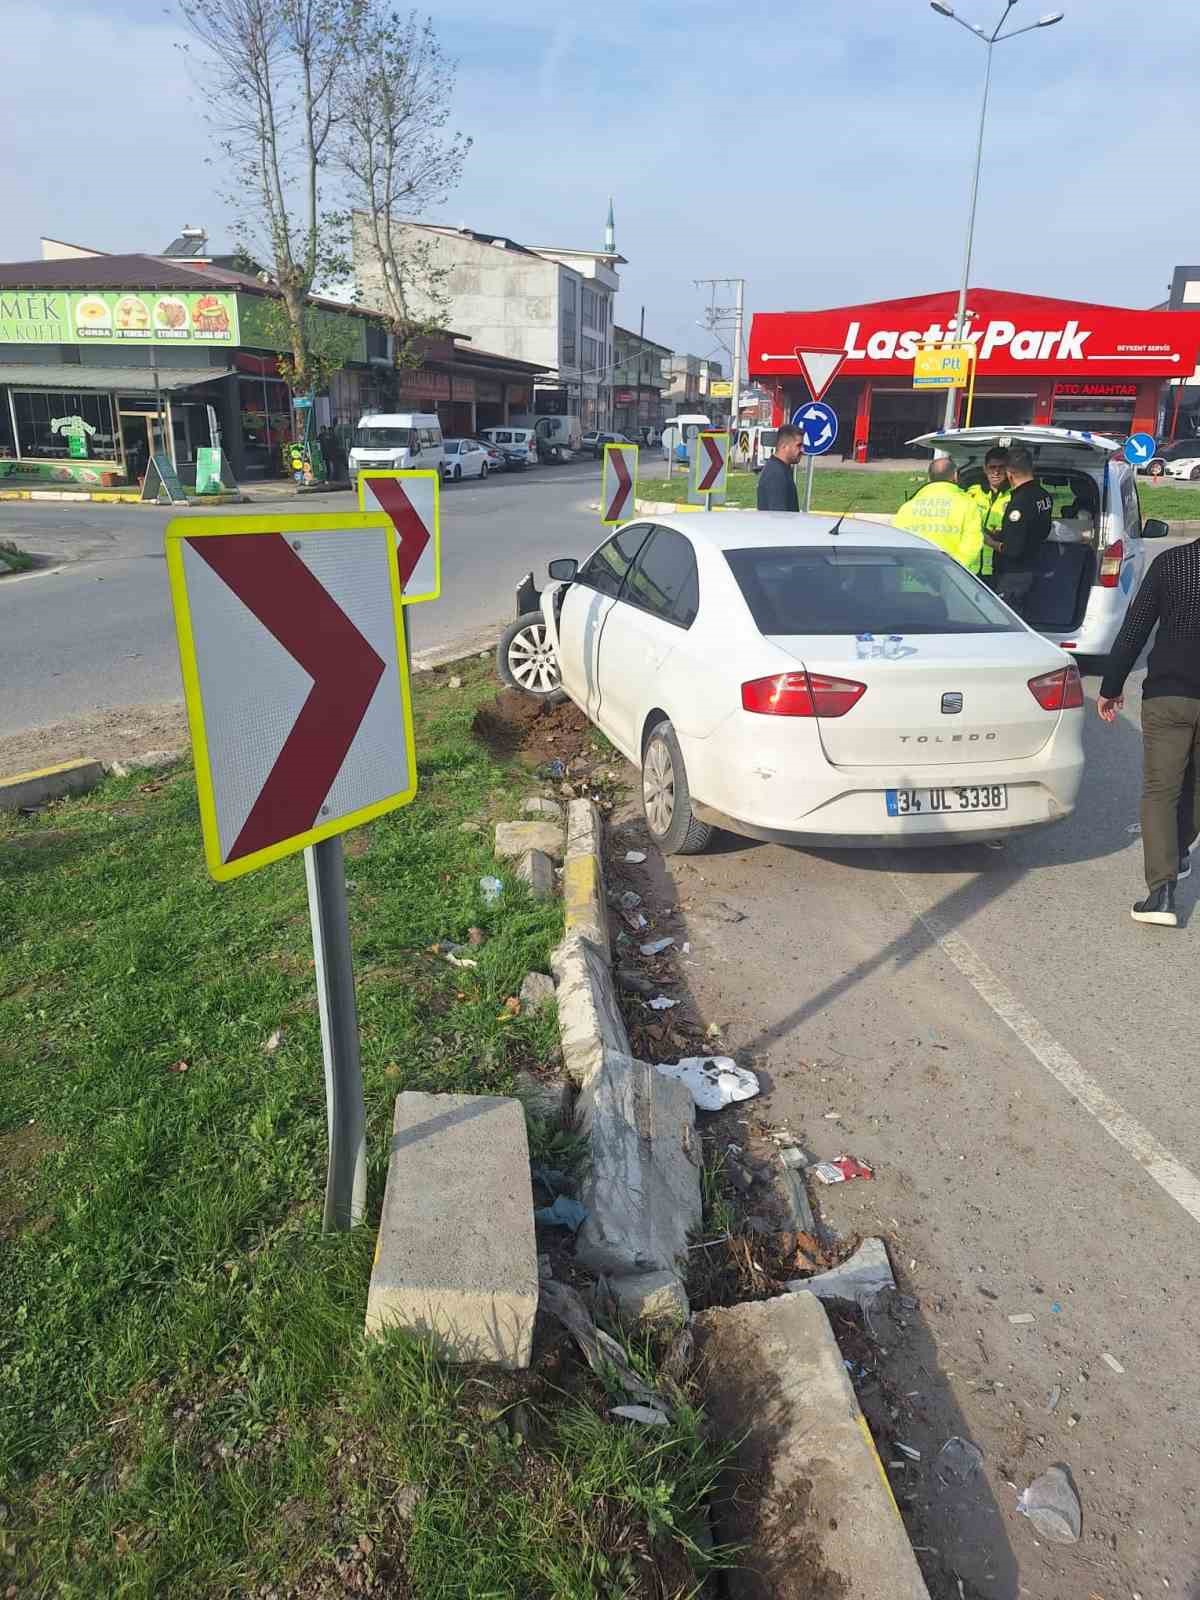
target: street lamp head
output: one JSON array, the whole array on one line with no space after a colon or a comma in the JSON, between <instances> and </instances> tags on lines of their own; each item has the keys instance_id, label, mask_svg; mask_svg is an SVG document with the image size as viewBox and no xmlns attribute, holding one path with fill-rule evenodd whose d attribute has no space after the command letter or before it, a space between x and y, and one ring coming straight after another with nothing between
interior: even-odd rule
<instances>
[{"instance_id":1,"label":"street lamp head","mask_svg":"<svg viewBox=\"0 0 1200 1600\"><path fill-rule=\"evenodd\" d=\"M941 2L941 0L930 0L931 8L936 12L944 16L952 18L955 15L951 7Z\"/></svg>"},{"instance_id":2,"label":"street lamp head","mask_svg":"<svg viewBox=\"0 0 1200 1600\"><path fill-rule=\"evenodd\" d=\"M1065 12L1056 12L1047 14L1038 19L1036 26L1040 28L1052 26L1064 19Z\"/></svg>"}]
</instances>

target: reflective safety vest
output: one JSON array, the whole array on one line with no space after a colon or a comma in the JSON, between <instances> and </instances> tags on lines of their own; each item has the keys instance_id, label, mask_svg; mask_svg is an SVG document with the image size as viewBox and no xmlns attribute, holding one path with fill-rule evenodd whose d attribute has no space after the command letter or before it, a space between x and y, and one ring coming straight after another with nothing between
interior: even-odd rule
<instances>
[{"instance_id":1,"label":"reflective safety vest","mask_svg":"<svg viewBox=\"0 0 1200 1600\"><path fill-rule=\"evenodd\" d=\"M900 508L894 519L894 526L918 535L935 544L973 573L980 574L986 548L983 542L983 521L980 509L968 494L955 484L946 482L931 482L924 486Z\"/></svg>"},{"instance_id":2,"label":"reflective safety vest","mask_svg":"<svg viewBox=\"0 0 1200 1600\"><path fill-rule=\"evenodd\" d=\"M979 506L983 520L985 533L996 534L1000 532L1011 498L1011 489L1007 488L994 492L985 484L975 484L965 491L970 499ZM993 571L996 552L985 544L981 574L988 577Z\"/></svg>"}]
</instances>

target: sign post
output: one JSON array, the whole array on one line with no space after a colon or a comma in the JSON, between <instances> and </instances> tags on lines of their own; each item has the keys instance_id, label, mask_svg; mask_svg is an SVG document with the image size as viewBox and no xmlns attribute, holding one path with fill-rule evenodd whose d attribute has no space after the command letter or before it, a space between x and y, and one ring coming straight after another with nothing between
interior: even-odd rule
<instances>
[{"instance_id":1,"label":"sign post","mask_svg":"<svg viewBox=\"0 0 1200 1600\"><path fill-rule=\"evenodd\" d=\"M608 443L604 447L600 504L601 523L611 527L627 520L635 513L636 504L639 454L639 446Z\"/></svg>"},{"instance_id":2,"label":"sign post","mask_svg":"<svg viewBox=\"0 0 1200 1600\"><path fill-rule=\"evenodd\" d=\"M1136 467L1144 466L1153 458L1157 450L1157 441L1153 435L1146 433L1134 433L1124 442L1123 453L1126 460Z\"/></svg>"},{"instance_id":3,"label":"sign post","mask_svg":"<svg viewBox=\"0 0 1200 1600\"><path fill-rule=\"evenodd\" d=\"M698 432L695 439L689 462L688 499L690 503L704 505L706 511L711 511L714 500L721 504L726 500L730 436L728 432L709 432Z\"/></svg>"},{"instance_id":4,"label":"sign post","mask_svg":"<svg viewBox=\"0 0 1200 1600\"><path fill-rule=\"evenodd\" d=\"M965 387L968 391L964 427L970 427L973 405L977 350L973 342L919 347L914 357L913 386L915 390L944 388L948 391Z\"/></svg>"},{"instance_id":5,"label":"sign post","mask_svg":"<svg viewBox=\"0 0 1200 1600\"><path fill-rule=\"evenodd\" d=\"M807 459L803 507L804 512L810 512L811 506L814 468L816 456L827 453L836 441L839 429L838 415L831 407L818 400L797 408L792 418L793 425L801 429L803 436L803 451Z\"/></svg>"},{"instance_id":6,"label":"sign post","mask_svg":"<svg viewBox=\"0 0 1200 1600\"><path fill-rule=\"evenodd\" d=\"M324 1217L326 1231L347 1229L362 1219L365 1203L365 1123L341 833L409 803L417 788L396 527L386 513L173 518L165 530L165 545L194 758L205 857L210 874L222 883L304 850L314 950L326 1085L329 1158Z\"/></svg>"}]
</instances>

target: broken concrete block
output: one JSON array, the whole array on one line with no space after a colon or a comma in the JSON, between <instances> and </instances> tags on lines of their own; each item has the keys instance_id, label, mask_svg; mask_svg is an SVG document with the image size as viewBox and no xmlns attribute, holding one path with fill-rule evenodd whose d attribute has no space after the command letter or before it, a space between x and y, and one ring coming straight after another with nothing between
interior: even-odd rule
<instances>
[{"instance_id":1,"label":"broken concrete block","mask_svg":"<svg viewBox=\"0 0 1200 1600\"><path fill-rule=\"evenodd\" d=\"M519 991L519 997L523 1010L537 1010L555 1000L555 986L552 978L545 974L537 972L529 972L523 981Z\"/></svg>"},{"instance_id":2,"label":"broken concrete block","mask_svg":"<svg viewBox=\"0 0 1200 1600\"><path fill-rule=\"evenodd\" d=\"M609 1280L618 1315L624 1325L632 1327L640 1323L670 1323L685 1324L690 1313L689 1301L681 1280L676 1273L664 1270Z\"/></svg>"},{"instance_id":3,"label":"broken concrete block","mask_svg":"<svg viewBox=\"0 0 1200 1600\"><path fill-rule=\"evenodd\" d=\"M628 1058L631 1052L610 966L602 951L586 938L574 934L565 939L552 954L551 964L556 980L560 1035L566 1069L576 1084L582 1087L602 1067L606 1052Z\"/></svg>"},{"instance_id":4,"label":"broken concrete block","mask_svg":"<svg viewBox=\"0 0 1200 1600\"><path fill-rule=\"evenodd\" d=\"M590 1143L591 1163L579 1194L589 1214L577 1236L577 1258L590 1269L625 1276L655 1271L675 1272L686 1258L690 1234L701 1226L700 1149L692 1097L684 1086L657 1073L652 1065L609 1050L600 1066L583 1083L577 1108Z\"/></svg>"},{"instance_id":5,"label":"broken concrete block","mask_svg":"<svg viewBox=\"0 0 1200 1600\"><path fill-rule=\"evenodd\" d=\"M496 824L494 849L497 856L503 858L520 858L528 851L534 850L541 851L557 862L563 857L563 836L561 827L553 821L509 821Z\"/></svg>"},{"instance_id":6,"label":"broken concrete block","mask_svg":"<svg viewBox=\"0 0 1200 1600\"><path fill-rule=\"evenodd\" d=\"M573 800L569 803L567 817L567 857L590 854L599 858L602 854L602 842L603 830L601 814L594 802L586 798Z\"/></svg>"},{"instance_id":7,"label":"broken concrete block","mask_svg":"<svg viewBox=\"0 0 1200 1600\"><path fill-rule=\"evenodd\" d=\"M538 1274L524 1109L514 1098L405 1092L397 1097L381 1223L366 1312L366 1333L371 1336L392 1325L432 1337L447 1359L522 1368L529 1364L538 1294Z\"/></svg>"},{"instance_id":8,"label":"broken concrete block","mask_svg":"<svg viewBox=\"0 0 1200 1600\"><path fill-rule=\"evenodd\" d=\"M896 1287L885 1244L879 1238L867 1238L848 1260L837 1267L807 1279L794 1280L784 1285L789 1292L808 1291L824 1300L841 1300L857 1304L867 1310L880 1295Z\"/></svg>"},{"instance_id":9,"label":"broken concrete block","mask_svg":"<svg viewBox=\"0 0 1200 1600\"><path fill-rule=\"evenodd\" d=\"M569 1124L573 1114L574 1092L572 1084L565 1078L540 1078L530 1072L519 1072L516 1079L518 1095L532 1115L541 1119L565 1126Z\"/></svg>"},{"instance_id":10,"label":"broken concrete block","mask_svg":"<svg viewBox=\"0 0 1200 1600\"><path fill-rule=\"evenodd\" d=\"M532 797L523 802L521 810L524 815L557 821L562 821L562 807L554 800L542 797Z\"/></svg>"},{"instance_id":11,"label":"broken concrete block","mask_svg":"<svg viewBox=\"0 0 1200 1600\"><path fill-rule=\"evenodd\" d=\"M724 1540L742 1547L736 1566L724 1575L731 1600L771 1600L783 1592L778 1582L803 1554L805 1594L854 1596L854 1600L928 1600L928 1593L823 1307L812 1294L800 1293L697 1314L692 1324L708 1416L718 1438L739 1441L732 1462L719 1482L713 1505L718 1532ZM755 1492L744 1492L751 1476Z\"/></svg>"},{"instance_id":12,"label":"broken concrete block","mask_svg":"<svg viewBox=\"0 0 1200 1600\"><path fill-rule=\"evenodd\" d=\"M516 876L528 884L533 895L538 898L551 898L555 891L555 877L553 863L549 855L537 848L525 852L518 862L516 869Z\"/></svg>"}]
</instances>

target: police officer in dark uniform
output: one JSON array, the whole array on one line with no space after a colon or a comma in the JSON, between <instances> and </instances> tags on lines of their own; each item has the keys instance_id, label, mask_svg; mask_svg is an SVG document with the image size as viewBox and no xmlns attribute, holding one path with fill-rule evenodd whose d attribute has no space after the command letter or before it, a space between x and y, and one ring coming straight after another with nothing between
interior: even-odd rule
<instances>
[{"instance_id":1,"label":"police officer in dark uniform","mask_svg":"<svg viewBox=\"0 0 1200 1600\"><path fill-rule=\"evenodd\" d=\"M1026 447L1018 444L1009 449L1008 473L1012 493L999 533L987 535L987 541L997 553L994 587L998 595L1020 614L1024 615L1036 573L1038 553L1050 533L1053 505L1051 494L1035 479L1032 458Z\"/></svg>"}]
</instances>

